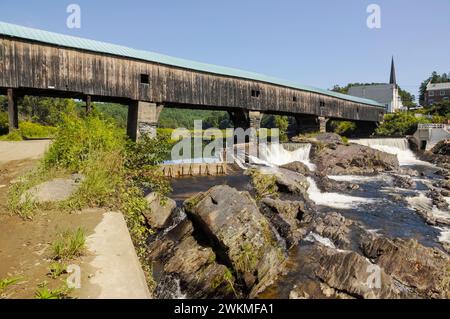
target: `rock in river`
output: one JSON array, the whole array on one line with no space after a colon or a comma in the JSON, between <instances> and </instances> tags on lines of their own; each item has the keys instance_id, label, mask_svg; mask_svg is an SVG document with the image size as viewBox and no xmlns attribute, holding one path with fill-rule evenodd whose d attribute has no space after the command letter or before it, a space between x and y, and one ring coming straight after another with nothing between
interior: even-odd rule
<instances>
[{"instance_id":1,"label":"rock in river","mask_svg":"<svg viewBox=\"0 0 450 319\"><path fill-rule=\"evenodd\" d=\"M268 221L260 212L255 202L248 192L240 192L235 189L225 185L214 187L203 193L198 194L185 202L186 212L194 223L209 240L219 258L235 272L238 280L244 285L244 289L250 292L251 297L273 280L280 269L280 264L285 260L285 253L281 244L277 240L275 233Z\"/></svg>"},{"instance_id":2,"label":"rock in river","mask_svg":"<svg viewBox=\"0 0 450 319\"><path fill-rule=\"evenodd\" d=\"M148 223L152 228L157 229L162 229L166 224L172 212L176 206L176 202L171 199L161 195L155 192L151 192L153 193L148 194L145 198L149 204L149 210L144 212L144 215Z\"/></svg>"},{"instance_id":3,"label":"rock in river","mask_svg":"<svg viewBox=\"0 0 450 319\"><path fill-rule=\"evenodd\" d=\"M364 146L356 144L333 144L332 148L327 144L323 143L321 144L315 144L315 148L313 160L317 167L317 171L327 175L342 175L349 174L362 175L373 174L385 171L389 171L398 170L399 164L397 157L394 155L383 152Z\"/></svg>"},{"instance_id":4,"label":"rock in river","mask_svg":"<svg viewBox=\"0 0 450 319\"><path fill-rule=\"evenodd\" d=\"M400 239L396 239L392 240L384 237L375 237L377 238L366 237L363 241L361 245L364 255L372 260L394 278L405 286L411 288L419 297L432 298L450 298L450 257L440 250L423 246L413 239L407 241Z\"/></svg>"},{"instance_id":5,"label":"rock in river","mask_svg":"<svg viewBox=\"0 0 450 319\"><path fill-rule=\"evenodd\" d=\"M153 270L154 279L158 283L155 294L157 298L172 298L177 297L176 292L177 288L190 298L226 298L235 296L234 285L234 277L227 267L217 262L215 253L211 248L200 245L194 237L194 229L190 221L184 220L173 229L166 235L150 244L149 249L149 257Z\"/></svg>"}]
</instances>

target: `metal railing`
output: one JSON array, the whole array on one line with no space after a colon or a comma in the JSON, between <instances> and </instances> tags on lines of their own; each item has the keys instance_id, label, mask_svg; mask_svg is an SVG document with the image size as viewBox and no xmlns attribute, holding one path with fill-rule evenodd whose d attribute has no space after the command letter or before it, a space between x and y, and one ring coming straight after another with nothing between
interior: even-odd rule
<instances>
[{"instance_id":1,"label":"metal railing","mask_svg":"<svg viewBox=\"0 0 450 319\"><path fill-rule=\"evenodd\" d=\"M449 130L450 128L450 124L437 124L431 123L433 124L418 124L418 129L444 129Z\"/></svg>"}]
</instances>

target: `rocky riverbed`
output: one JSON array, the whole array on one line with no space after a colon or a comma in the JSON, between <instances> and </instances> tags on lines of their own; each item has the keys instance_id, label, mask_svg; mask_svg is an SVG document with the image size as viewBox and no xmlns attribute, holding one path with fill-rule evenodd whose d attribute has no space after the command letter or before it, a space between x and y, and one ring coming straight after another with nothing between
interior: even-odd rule
<instances>
[{"instance_id":1,"label":"rocky riverbed","mask_svg":"<svg viewBox=\"0 0 450 319\"><path fill-rule=\"evenodd\" d=\"M449 172L446 168L429 165L409 166L399 162L397 155L359 144L343 142L337 135L324 134L313 139L301 140L312 145L309 159L313 164L297 161L280 166L269 165L252 165L251 169L216 179L210 177L176 180L173 184L176 201L149 194L152 211L147 217L148 222L156 232L148 241L148 263L152 265L157 287L154 296L159 298L450 298L450 264L448 234L450 216L448 207L449 185ZM183 197L184 185L188 185L188 196ZM199 193L191 194L194 182Z\"/></svg>"}]
</instances>

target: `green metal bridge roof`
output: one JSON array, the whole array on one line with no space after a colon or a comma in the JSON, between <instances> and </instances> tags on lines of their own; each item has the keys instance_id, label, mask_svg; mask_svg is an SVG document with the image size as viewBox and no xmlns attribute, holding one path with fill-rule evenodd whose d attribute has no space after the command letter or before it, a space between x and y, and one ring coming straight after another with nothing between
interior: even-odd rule
<instances>
[{"instance_id":1,"label":"green metal bridge roof","mask_svg":"<svg viewBox=\"0 0 450 319\"><path fill-rule=\"evenodd\" d=\"M287 80L283 80L268 76L256 73L232 68L197 62L156 53L98 41L50 32L3 22L0 22L0 35L4 35L59 46L101 53L108 54L152 62L209 73L259 81L301 90L317 93L350 101L384 108L384 105L372 100L347 95L331 91L298 84Z\"/></svg>"}]
</instances>

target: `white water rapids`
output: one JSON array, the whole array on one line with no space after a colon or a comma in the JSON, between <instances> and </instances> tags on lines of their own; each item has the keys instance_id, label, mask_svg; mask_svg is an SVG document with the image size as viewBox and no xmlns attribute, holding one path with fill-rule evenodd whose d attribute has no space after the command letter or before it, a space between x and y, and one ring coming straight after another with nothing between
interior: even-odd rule
<instances>
[{"instance_id":1,"label":"white water rapids","mask_svg":"<svg viewBox=\"0 0 450 319\"><path fill-rule=\"evenodd\" d=\"M410 150L409 145L407 140L403 138L379 138L377 139L358 139L350 140L350 142L362 145L387 153L391 154L396 155L401 166L416 165L421 165L430 166L431 164L417 159L414 153Z\"/></svg>"},{"instance_id":2,"label":"white water rapids","mask_svg":"<svg viewBox=\"0 0 450 319\"><path fill-rule=\"evenodd\" d=\"M235 154L232 155L234 162L243 169L246 169L248 165L246 159L252 164L261 165L269 167L275 167L294 162L301 162L307 166L311 171L315 171L315 165L311 163L309 158L311 149L311 144L292 144L288 145L294 150L288 150L281 144L270 143L268 144L260 144L258 148L258 156L255 156L246 154L245 147L241 145L235 148Z\"/></svg>"},{"instance_id":3,"label":"white water rapids","mask_svg":"<svg viewBox=\"0 0 450 319\"><path fill-rule=\"evenodd\" d=\"M350 209L355 207L361 204L365 204L374 203L375 200L367 198L353 196L336 193L331 193L321 192L316 183L310 176L307 179L310 185L307 192L309 197L313 201L318 205L326 206L338 209Z\"/></svg>"}]
</instances>

